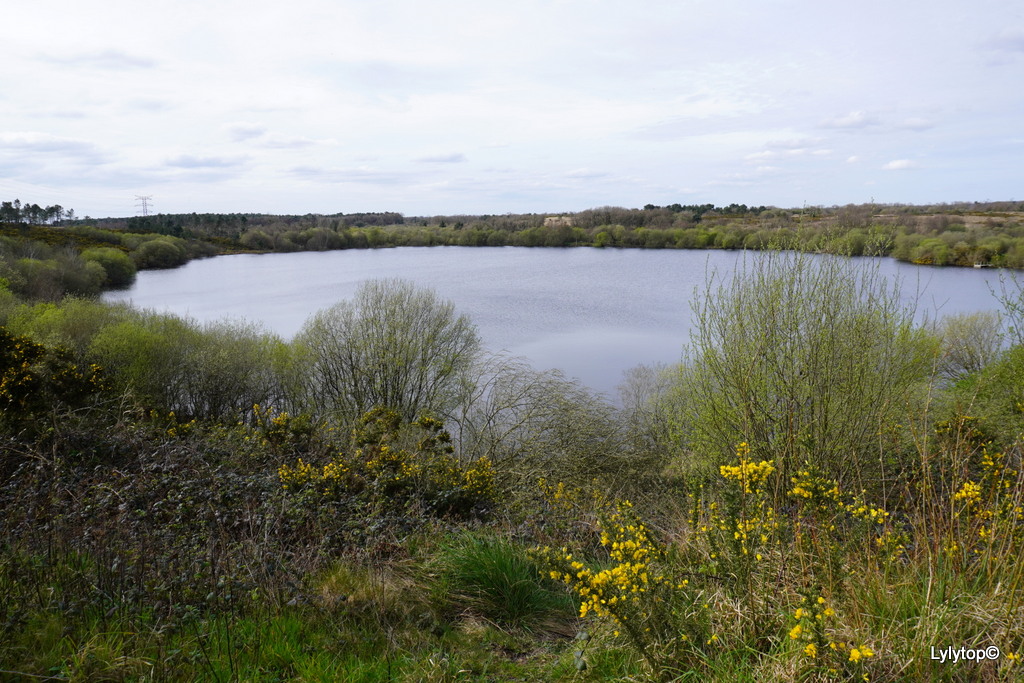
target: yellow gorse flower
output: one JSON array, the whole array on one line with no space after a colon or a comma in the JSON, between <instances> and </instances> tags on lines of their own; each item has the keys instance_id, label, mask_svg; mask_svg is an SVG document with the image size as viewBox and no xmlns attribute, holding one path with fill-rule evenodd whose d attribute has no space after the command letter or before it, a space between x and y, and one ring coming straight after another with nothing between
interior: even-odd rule
<instances>
[{"instance_id":1,"label":"yellow gorse flower","mask_svg":"<svg viewBox=\"0 0 1024 683\"><path fill-rule=\"evenodd\" d=\"M961 500L966 501L969 505L979 502L982 494L980 485L977 483L972 481L968 481L963 484L961 488L954 496L954 500Z\"/></svg>"},{"instance_id":2,"label":"yellow gorse flower","mask_svg":"<svg viewBox=\"0 0 1024 683\"><path fill-rule=\"evenodd\" d=\"M628 500L617 504L616 511L599 521L600 542L607 549L613 565L597 572L578 560L564 547L559 554L546 547L534 551L551 567L549 576L566 584L581 598L580 618L592 615L610 618L620 624L633 615L644 618L645 595L656 588L683 589L687 582L677 584L659 573L652 564L663 556L662 548L654 542L646 526L635 519Z\"/></svg>"},{"instance_id":3,"label":"yellow gorse flower","mask_svg":"<svg viewBox=\"0 0 1024 683\"><path fill-rule=\"evenodd\" d=\"M744 493L750 494L763 483L775 471L774 460L767 460L756 463L749 460L750 448L747 442L738 444L736 451L739 465L720 465L720 473L723 478L739 482L743 489Z\"/></svg>"},{"instance_id":4,"label":"yellow gorse flower","mask_svg":"<svg viewBox=\"0 0 1024 683\"><path fill-rule=\"evenodd\" d=\"M858 648L851 648L849 655L849 661L854 662L860 661L862 658L866 658L874 656L874 652L865 645L862 645Z\"/></svg>"}]
</instances>

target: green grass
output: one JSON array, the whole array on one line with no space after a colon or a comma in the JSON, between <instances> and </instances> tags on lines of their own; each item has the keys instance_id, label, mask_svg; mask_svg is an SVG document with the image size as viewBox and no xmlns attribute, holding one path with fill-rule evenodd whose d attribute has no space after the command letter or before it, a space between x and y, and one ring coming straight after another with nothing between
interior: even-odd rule
<instances>
[{"instance_id":1,"label":"green grass","mask_svg":"<svg viewBox=\"0 0 1024 683\"><path fill-rule=\"evenodd\" d=\"M502 627L572 634L576 605L561 586L542 577L538 565L527 556L526 549L496 535L465 533L451 538L439 548L433 564L438 577L437 588L451 609L475 614Z\"/></svg>"}]
</instances>

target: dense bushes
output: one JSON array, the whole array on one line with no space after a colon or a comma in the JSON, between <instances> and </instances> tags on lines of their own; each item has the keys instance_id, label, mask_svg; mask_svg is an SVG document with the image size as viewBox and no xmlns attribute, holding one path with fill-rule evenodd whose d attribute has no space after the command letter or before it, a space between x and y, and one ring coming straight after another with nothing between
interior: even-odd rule
<instances>
[{"instance_id":1,"label":"dense bushes","mask_svg":"<svg viewBox=\"0 0 1024 683\"><path fill-rule=\"evenodd\" d=\"M103 268L105 276L103 286L109 288L120 288L129 286L135 281L136 271L136 266L132 259L121 250L110 247L91 248L82 252L82 258L90 262L96 262Z\"/></svg>"},{"instance_id":2,"label":"dense bushes","mask_svg":"<svg viewBox=\"0 0 1024 683\"><path fill-rule=\"evenodd\" d=\"M997 318L960 316L923 331L872 271L845 260L775 254L754 260L731 281L713 284L697 306L698 326L684 367L637 369L626 381L621 410L558 374L536 372L520 361L480 353L472 326L435 297L403 283L373 282L355 300L312 322L301 340L289 343L243 323L206 324L79 299L29 305L0 291L0 475L0 669L17 674L87 679L675 680L688 677L704 680L1013 680L1018 674L1024 598L1024 498L1021 346L1001 349ZM1002 649L998 659L941 666L920 654L946 642ZM1019 323L1019 292L1007 283L1004 294L1011 321ZM360 383L366 414L341 402ZM348 370L331 375L317 365L329 358Z\"/></svg>"},{"instance_id":3,"label":"dense bushes","mask_svg":"<svg viewBox=\"0 0 1024 683\"><path fill-rule=\"evenodd\" d=\"M105 232L83 227L79 229L86 237L57 228L35 228L35 233L45 229L49 234L39 235L47 241L21 237L0 237L0 284L26 299L56 301L68 295L95 296L103 289L129 286L134 280L137 269L178 267L190 259L214 255L219 249L210 244L186 241L174 238Z\"/></svg>"},{"instance_id":4,"label":"dense bushes","mask_svg":"<svg viewBox=\"0 0 1024 683\"><path fill-rule=\"evenodd\" d=\"M58 299L66 294L89 295L98 294L106 277L105 269L98 263L84 259L72 248L54 248L35 241L0 238L0 285L23 297L33 299Z\"/></svg>"},{"instance_id":5,"label":"dense bushes","mask_svg":"<svg viewBox=\"0 0 1024 683\"><path fill-rule=\"evenodd\" d=\"M84 365L76 363L70 354L60 349L44 346L24 337L10 334L7 330L0 328L0 427L17 432L26 429L33 431L44 428L49 418L54 418L64 412L81 408L106 387L101 369L94 364Z\"/></svg>"},{"instance_id":6,"label":"dense bushes","mask_svg":"<svg viewBox=\"0 0 1024 683\"><path fill-rule=\"evenodd\" d=\"M187 251L181 241L165 237L144 241L131 253L138 268L172 268L184 264L188 259Z\"/></svg>"}]
</instances>

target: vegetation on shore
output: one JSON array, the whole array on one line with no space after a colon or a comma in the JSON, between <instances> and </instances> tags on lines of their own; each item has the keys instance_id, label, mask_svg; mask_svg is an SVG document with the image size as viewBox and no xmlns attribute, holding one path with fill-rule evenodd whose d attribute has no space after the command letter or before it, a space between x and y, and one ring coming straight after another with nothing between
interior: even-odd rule
<instances>
[{"instance_id":1,"label":"vegetation on shore","mask_svg":"<svg viewBox=\"0 0 1024 683\"><path fill-rule=\"evenodd\" d=\"M29 298L55 300L66 294L91 295L103 289L131 285L137 269L177 267L194 258L241 252L259 253L417 246L617 247L622 248L776 250L793 249L828 254L887 256L919 265L1024 268L1024 205L1012 201L932 206L874 205L790 208L699 205L646 206L642 209L606 207L559 215L542 214L411 217L392 212L325 215L279 216L252 214L181 214L83 220L59 206L47 207L3 201L0 211L0 279L9 289Z\"/></svg>"},{"instance_id":2,"label":"vegetation on shore","mask_svg":"<svg viewBox=\"0 0 1024 683\"><path fill-rule=\"evenodd\" d=\"M730 281L711 280L696 305L697 327L678 367L639 368L625 376L618 406L557 374L483 351L471 322L433 294L401 281L370 282L353 299L316 314L292 342L245 323L209 324L54 294L30 299L7 278L0 295L0 679L101 680L591 681L632 680L1017 680L1024 643L1024 462L1024 288L1011 277L1002 284L1003 315L959 315L922 328L869 263L766 250ZM971 658L954 664L932 657L946 648L966 648Z\"/></svg>"}]
</instances>

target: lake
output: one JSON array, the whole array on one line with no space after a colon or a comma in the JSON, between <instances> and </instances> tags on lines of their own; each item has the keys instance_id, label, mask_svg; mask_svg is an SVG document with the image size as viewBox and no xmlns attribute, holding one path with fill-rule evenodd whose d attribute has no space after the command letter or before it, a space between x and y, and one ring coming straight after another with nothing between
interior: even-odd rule
<instances>
[{"instance_id":1,"label":"lake","mask_svg":"<svg viewBox=\"0 0 1024 683\"><path fill-rule=\"evenodd\" d=\"M132 289L105 293L105 301L130 301L136 306L206 321L240 317L258 323L286 338L294 337L310 314L350 297L367 279L400 277L434 290L474 321L487 348L525 357L538 369L557 368L595 389L613 395L624 371L641 363L678 362L692 324L691 303L696 291L702 291L709 272L731 273L744 258L756 258L755 254L726 251L494 247L406 247L385 249L225 256L193 261L178 269L140 272ZM1000 308L989 288L998 290L999 272L993 269L960 269L917 266L888 259L865 259L876 263L884 276L901 280L904 300L915 303L920 317Z\"/></svg>"}]
</instances>

